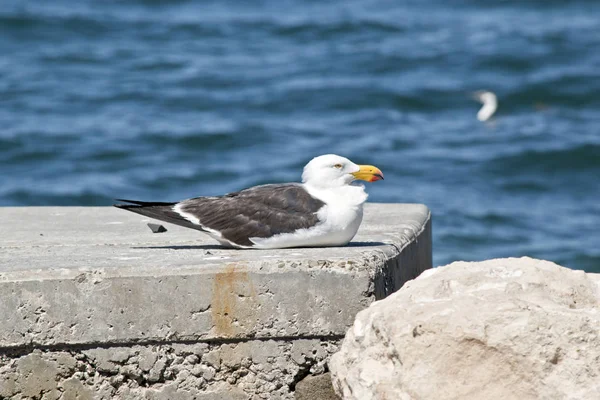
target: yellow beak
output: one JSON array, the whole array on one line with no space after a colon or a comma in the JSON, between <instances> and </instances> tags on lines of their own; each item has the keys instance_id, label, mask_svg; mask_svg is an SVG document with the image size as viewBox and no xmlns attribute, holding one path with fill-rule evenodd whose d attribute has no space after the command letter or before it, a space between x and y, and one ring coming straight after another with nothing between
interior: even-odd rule
<instances>
[{"instance_id":1,"label":"yellow beak","mask_svg":"<svg viewBox=\"0 0 600 400\"><path fill-rule=\"evenodd\" d=\"M379 180L384 180L383 173L377 167L369 165L359 165L360 170L352 174L356 179L372 182Z\"/></svg>"}]
</instances>

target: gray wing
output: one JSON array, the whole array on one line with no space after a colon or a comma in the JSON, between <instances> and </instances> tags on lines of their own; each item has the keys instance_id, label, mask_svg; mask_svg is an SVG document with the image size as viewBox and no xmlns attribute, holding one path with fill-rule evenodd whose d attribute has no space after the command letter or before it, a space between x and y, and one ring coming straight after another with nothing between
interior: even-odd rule
<instances>
[{"instance_id":1,"label":"gray wing","mask_svg":"<svg viewBox=\"0 0 600 400\"><path fill-rule=\"evenodd\" d=\"M226 239L238 245L245 246L252 246L251 236L263 238L282 233L290 233L296 230L311 227L319 223L316 213L325 203L313 197L299 184L282 184L280 185L263 185L218 197L201 197L189 199L178 204L180 210L197 218L202 226L219 232Z\"/></svg>"}]
</instances>

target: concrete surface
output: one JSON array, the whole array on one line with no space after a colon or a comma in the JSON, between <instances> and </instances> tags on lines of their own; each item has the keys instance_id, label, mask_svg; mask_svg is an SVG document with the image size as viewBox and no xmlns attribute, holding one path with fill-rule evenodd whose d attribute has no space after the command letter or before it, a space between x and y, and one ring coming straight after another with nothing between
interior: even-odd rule
<instances>
[{"instance_id":1,"label":"concrete surface","mask_svg":"<svg viewBox=\"0 0 600 400\"><path fill-rule=\"evenodd\" d=\"M367 204L363 224L353 242L347 247L274 250L232 250L219 247L211 238L199 232L163 223L169 232L153 234L146 224L152 220L113 208L60 208L56 207L0 208L0 315L5 316L0 327L0 398L70 398L81 391L81 398L170 398L171 391L177 391L177 398L292 398L297 383L307 376L326 372L325 363L361 309L399 289L402 284L431 266L431 229L429 209L422 205L394 204Z\"/></svg>"}]
</instances>

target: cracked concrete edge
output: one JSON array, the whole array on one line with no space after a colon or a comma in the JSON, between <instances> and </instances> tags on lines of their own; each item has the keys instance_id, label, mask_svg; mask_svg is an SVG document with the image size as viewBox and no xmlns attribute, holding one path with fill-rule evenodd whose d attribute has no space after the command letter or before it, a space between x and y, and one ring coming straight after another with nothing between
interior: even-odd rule
<instances>
[{"instance_id":1,"label":"cracked concrete edge","mask_svg":"<svg viewBox=\"0 0 600 400\"><path fill-rule=\"evenodd\" d=\"M135 345L107 349L97 348L76 351L70 350L43 351L38 349L28 354L0 354L0 398L22 399L41 398L50 400L87 399L106 400L116 398L139 399L276 399L293 399L297 383L307 376L326 373L326 361L338 348L339 341L311 339L291 342L277 341L252 341L241 343L213 344L204 343L143 346Z\"/></svg>"}]
</instances>

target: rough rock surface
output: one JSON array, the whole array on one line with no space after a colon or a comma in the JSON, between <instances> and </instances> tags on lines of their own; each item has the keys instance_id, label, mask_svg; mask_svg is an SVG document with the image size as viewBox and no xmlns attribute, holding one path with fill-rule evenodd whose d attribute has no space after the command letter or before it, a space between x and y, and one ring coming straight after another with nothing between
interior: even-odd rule
<instances>
[{"instance_id":1,"label":"rough rock surface","mask_svg":"<svg viewBox=\"0 0 600 400\"><path fill-rule=\"evenodd\" d=\"M529 258L515 259L499 259L473 263L459 262L427 271L386 299L374 303L366 310L359 313L352 328L348 332L339 352L334 355L329 363L336 392L345 399L542 399L600 399L600 276L561 267L553 263Z\"/></svg>"}]
</instances>

